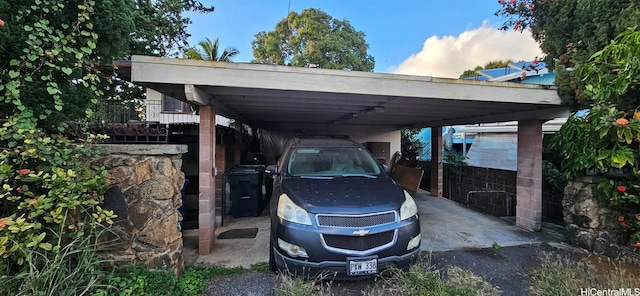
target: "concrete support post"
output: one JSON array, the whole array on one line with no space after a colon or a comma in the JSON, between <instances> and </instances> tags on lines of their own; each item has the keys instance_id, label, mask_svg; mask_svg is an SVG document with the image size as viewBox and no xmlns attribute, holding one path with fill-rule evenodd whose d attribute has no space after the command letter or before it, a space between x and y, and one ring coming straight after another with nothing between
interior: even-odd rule
<instances>
[{"instance_id":1,"label":"concrete support post","mask_svg":"<svg viewBox=\"0 0 640 296\"><path fill-rule=\"evenodd\" d=\"M214 179L216 171L214 164L215 162L216 133L215 128L215 109L211 106L200 106L199 143L199 235L199 254L204 255L209 254L215 243L215 183Z\"/></svg>"},{"instance_id":2,"label":"concrete support post","mask_svg":"<svg viewBox=\"0 0 640 296\"><path fill-rule=\"evenodd\" d=\"M442 150L442 126L436 126L431 128L431 191L431 195L435 197L443 197L443 173Z\"/></svg>"},{"instance_id":3,"label":"concrete support post","mask_svg":"<svg viewBox=\"0 0 640 296\"><path fill-rule=\"evenodd\" d=\"M517 197L516 216L516 225L528 231L540 231L541 227L542 207L542 143L543 145L542 125L543 121L537 120L518 121L517 167L517 184L516 193Z\"/></svg>"}]
</instances>

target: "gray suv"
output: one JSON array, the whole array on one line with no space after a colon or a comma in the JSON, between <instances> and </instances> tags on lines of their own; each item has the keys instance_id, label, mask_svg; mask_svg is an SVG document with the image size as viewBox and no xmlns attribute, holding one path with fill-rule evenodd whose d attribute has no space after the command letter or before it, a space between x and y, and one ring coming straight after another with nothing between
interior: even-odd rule
<instances>
[{"instance_id":1,"label":"gray suv","mask_svg":"<svg viewBox=\"0 0 640 296\"><path fill-rule=\"evenodd\" d=\"M391 267L407 268L419 254L421 237L417 207L412 197L392 180L382 167L362 145L346 138L326 137L301 137L290 139L285 145L284 150L277 164L268 166L266 171L274 178L273 194L270 205L271 224L269 265L272 270L287 271L294 275L313 276L321 273L336 278L366 277L377 274Z\"/></svg>"}]
</instances>

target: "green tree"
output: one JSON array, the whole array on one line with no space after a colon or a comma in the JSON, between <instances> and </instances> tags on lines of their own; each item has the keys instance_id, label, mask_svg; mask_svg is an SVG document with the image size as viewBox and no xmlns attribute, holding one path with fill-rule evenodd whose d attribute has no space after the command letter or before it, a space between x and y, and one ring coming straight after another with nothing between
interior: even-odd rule
<instances>
[{"instance_id":1,"label":"green tree","mask_svg":"<svg viewBox=\"0 0 640 296\"><path fill-rule=\"evenodd\" d=\"M422 149L425 144L418 138L418 134L420 133L421 129L417 128L411 129L405 129L401 131L401 153L402 159L406 161L411 165L417 165L416 158L419 156Z\"/></svg>"},{"instance_id":2,"label":"green tree","mask_svg":"<svg viewBox=\"0 0 640 296\"><path fill-rule=\"evenodd\" d=\"M84 68L79 66L73 58L68 58L68 54L55 61L43 61L29 60L28 65L35 66L36 71L32 77L49 77L47 81L35 79L20 87L22 104L33 111L43 128L50 130L58 127L65 122L85 119L86 110L95 110L95 104L110 101L129 101L144 98L143 89L116 78L113 59L127 59L134 54L165 56L177 55L187 44L187 27L191 22L189 18L182 16L186 12L194 12L207 13L213 11L213 7L207 7L194 0L96 0L91 2L94 9L100 12L85 16L92 21L92 32L96 38L91 44L91 51L86 58L92 61ZM0 73L7 74L11 66L8 61L22 57L25 53L21 51L26 41L39 48L37 54L44 54L51 58L58 55L62 48L72 46L58 36L49 36L55 31L46 31L46 38L28 39L29 34L33 32L33 27L43 19L47 27L58 28L69 25L77 16L77 5L86 5L84 0L75 0L63 1L60 5L41 0L0 0L0 17L5 23L0 32ZM98 74L93 78L102 92L100 101L93 102L88 98L92 95L86 88L76 87L87 73ZM0 100L0 118L4 118L16 112L15 105ZM36 62L42 62L42 65L55 64L66 69L62 74L46 75L51 67L37 67ZM51 81L62 91L55 100L48 100L47 85ZM43 16L30 13L35 5L43 10ZM56 106L64 106L64 112L51 112ZM34 59L33 55L26 57Z\"/></svg>"},{"instance_id":3,"label":"green tree","mask_svg":"<svg viewBox=\"0 0 640 296\"><path fill-rule=\"evenodd\" d=\"M185 53L185 57L189 59L215 61L228 62L232 62L232 58L240 52L236 48L232 47L228 47L219 53L220 49L219 44L219 38L216 38L213 42L209 38L205 38L205 40L199 42L198 45L200 49L193 47L189 48Z\"/></svg>"},{"instance_id":4,"label":"green tree","mask_svg":"<svg viewBox=\"0 0 640 296\"><path fill-rule=\"evenodd\" d=\"M332 69L343 69L357 71L373 71L375 64L374 58L367 54L368 46L365 40L365 34L361 31L356 31L347 20L339 20L335 19L321 10L309 8L304 10L299 14L293 11L284 19L278 22L274 30L269 32L264 31L257 33L252 43L254 62L258 63L297 66L304 67L310 64L316 64L323 68Z\"/></svg>"},{"instance_id":5,"label":"green tree","mask_svg":"<svg viewBox=\"0 0 640 296\"><path fill-rule=\"evenodd\" d=\"M501 8L495 14L499 16L507 18L502 27L503 30L512 29L518 31L523 31L530 28L534 38L539 42L542 50L546 54L545 61L548 66L556 71L556 84L559 88L558 93L564 103L580 108L587 107L591 102L591 97L584 92L584 84L581 79L580 68L587 63L591 55L604 47L617 35L622 32L629 26L640 23L640 0L623 0L619 1L597 0L590 1L576 0L565 0L561 1L547 0L500 0ZM640 103L640 97L629 94L626 98L636 105Z\"/></svg>"},{"instance_id":6,"label":"green tree","mask_svg":"<svg viewBox=\"0 0 640 296\"><path fill-rule=\"evenodd\" d=\"M113 55L123 52L128 46L129 34L134 28L127 0L119 0L87 1L79 0L55 2L39 0L0 1L0 16L6 24L0 28L0 54L3 58L0 64L0 94L5 100L0 99L0 118L4 118L18 111L18 106L9 99L16 95L2 92L2 84L7 91L7 84L16 83L14 79L21 78L21 83L11 90L17 91L23 108L30 109L41 122L42 127L49 130L58 128L62 122L84 118L86 110L93 103L91 98L95 99L94 90L83 86L87 83L100 82L102 78L98 74L104 65L110 65ZM78 9L90 7L102 12L96 15L85 10L80 20L89 24L88 28L74 28L69 26L78 20ZM67 38L74 29L78 35L74 42L83 41L84 47L77 43L73 44ZM19 64L11 64L10 61L26 60ZM25 44L30 46L25 52Z\"/></svg>"},{"instance_id":7,"label":"green tree","mask_svg":"<svg viewBox=\"0 0 640 296\"><path fill-rule=\"evenodd\" d=\"M214 7L205 6L200 1L194 0L128 0L135 2L135 9L133 13L135 27L135 31L131 31L131 48L126 57L137 54L141 55L162 56L177 56L188 48L188 44L187 40L190 35L187 31L187 27L192 23L190 18L184 16L184 12L209 13L214 11Z\"/></svg>"}]
</instances>

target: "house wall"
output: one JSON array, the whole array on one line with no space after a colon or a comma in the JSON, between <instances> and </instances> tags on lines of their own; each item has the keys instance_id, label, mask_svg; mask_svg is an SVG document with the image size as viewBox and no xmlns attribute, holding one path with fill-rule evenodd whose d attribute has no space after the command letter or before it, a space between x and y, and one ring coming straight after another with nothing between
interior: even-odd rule
<instances>
[{"instance_id":1,"label":"house wall","mask_svg":"<svg viewBox=\"0 0 640 296\"><path fill-rule=\"evenodd\" d=\"M320 134L343 135L348 136L355 141L360 143L373 142L390 142L390 156L397 151L401 151L400 147L401 143L401 130L389 127L377 127L358 125L334 124L287 124L283 123L278 125L273 125L262 127L268 130L278 131L287 134L295 135L306 134Z\"/></svg>"},{"instance_id":2,"label":"house wall","mask_svg":"<svg viewBox=\"0 0 640 296\"><path fill-rule=\"evenodd\" d=\"M146 92L147 96L145 103L146 107L146 113L145 117L147 121L156 121L167 124L178 123L199 123L199 116L194 113L171 113L163 112L163 108L162 104L163 94L152 89L148 88ZM216 114L216 125L230 126L230 119Z\"/></svg>"}]
</instances>

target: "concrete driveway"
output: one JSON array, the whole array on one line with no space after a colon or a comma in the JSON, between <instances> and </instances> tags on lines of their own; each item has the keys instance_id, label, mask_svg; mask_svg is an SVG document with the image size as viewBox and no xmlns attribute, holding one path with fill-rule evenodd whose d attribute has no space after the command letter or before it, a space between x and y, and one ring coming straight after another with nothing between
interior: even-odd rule
<instances>
[{"instance_id":1,"label":"concrete driveway","mask_svg":"<svg viewBox=\"0 0 640 296\"><path fill-rule=\"evenodd\" d=\"M542 231L534 233L525 231L516 227L508 220L481 213L444 198L436 198L431 196L428 191L420 191L412 194L418 206L421 223L422 237L421 250L434 252L492 247L496 243L501 246L513 246L545 242L564 242L563 227L544 223ZM225 225L220 227L216 231L216 236L225 231L232 229L259 228L256 237L251 239L217 239L212 254L197 256L197 231L185 231L184 235L185 247L185 260L187 265L205 265L214 264L232 267L239 266L247 268L254 264L262 262L268 262L269 250L269 212L266 208L260 217L225 218Z\"/></svg>"}]
</instances>

